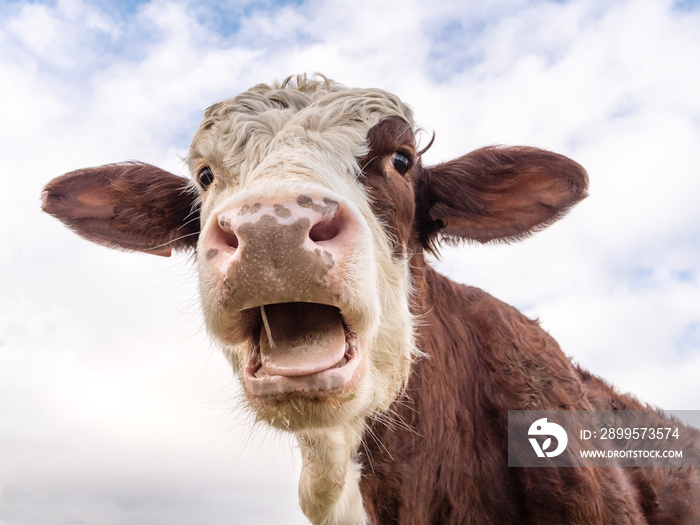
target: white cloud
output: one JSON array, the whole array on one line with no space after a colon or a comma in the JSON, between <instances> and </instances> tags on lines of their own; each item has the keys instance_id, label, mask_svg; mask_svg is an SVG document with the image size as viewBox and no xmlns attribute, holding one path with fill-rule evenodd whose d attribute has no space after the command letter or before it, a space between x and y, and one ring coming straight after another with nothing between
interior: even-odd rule
<instances>
[{"instance_id":1,"label":"white cloud","mask_svg":"<svg viewBox=\"0 0 700 525\"><path fill-rule=\"evenodd\" d=\"M589 169L592 195L559 224L518 245L447 250L439 267L460 281L479 286L541 320L570 356L620 387L666 408L697 409L700 354L695 326L700 322L700 209L696 203L700 182L695 156L700 147L699 10L674 10L670 2L393 2L355 2L351 7L329 1L241 8L230 26L209 7L157 0L127 12L101 10L84 2L20 3L0 13L0 166L5 190L0 195L0 290L0 487L14 485L89 523L192 523L197 514L210 523L229 523L232 513L258 524L261 511L273 513L262 522L304 522L295 502L298 467L287 438L258 431L251 438L245 414L230 411L239 393L221 356L209 347L199 321L194 274L184 256L170 260L113 252L84 243L38 210L41 187L53 176L83 166L138 158L182 174L188 141L205 106L259 83L299 72L319 71L349 85L376 86L394 91L415 108L420 123L438 134L426 162L435 163L489 143L533 144L570 155Z\"/></svg>"}]
</instances>

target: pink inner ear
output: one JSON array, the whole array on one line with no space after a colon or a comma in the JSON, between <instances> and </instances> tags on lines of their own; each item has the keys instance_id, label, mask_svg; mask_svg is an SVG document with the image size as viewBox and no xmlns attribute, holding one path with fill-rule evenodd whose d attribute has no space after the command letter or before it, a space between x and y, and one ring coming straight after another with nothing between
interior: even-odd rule
<instances>
[{"instance_id":1,"label":"pink inner ear","mask_svg":"<svg viewBox=\"0 0 700 525\"><path fill-rule=\"evenodd\" d=\"M83 217L108 218L114 216L114 207L110 202L107 190L101 186L81 193L77 195L77 201L87 208L81 211L76 210L75 218Z\"/></svg>"}]
</instances>

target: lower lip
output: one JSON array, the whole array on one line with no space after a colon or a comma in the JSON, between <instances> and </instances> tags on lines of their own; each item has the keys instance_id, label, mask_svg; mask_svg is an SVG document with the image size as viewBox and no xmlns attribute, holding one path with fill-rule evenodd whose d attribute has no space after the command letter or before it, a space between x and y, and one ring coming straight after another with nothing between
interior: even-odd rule
<instances>
[{"instance_id":1,"label":"lower lip","mask_svg":"<svg viewBox=\"0 0 700 525\"><path fill-rule=\"evenodd\" d=\"M353 337L349 342L349 349L346 355L347 361L343 366L330 368L313 374L300 376L264 375L256 378L257 364L249 363L244 372L244 382L247 393L253 397L266 399L270 401L277 401L296 398L303 398L318 399L335 397L354 387L360 374L362 360L360 358L357 338Z\"/></svg>"}]
</instances>

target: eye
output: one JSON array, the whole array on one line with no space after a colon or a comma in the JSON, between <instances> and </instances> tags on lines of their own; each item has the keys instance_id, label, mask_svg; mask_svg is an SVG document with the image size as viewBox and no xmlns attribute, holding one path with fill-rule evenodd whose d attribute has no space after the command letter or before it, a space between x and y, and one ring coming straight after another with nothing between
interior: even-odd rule
<instances>
[{"instance_id":1,"label":"eye","mask_svg":"<svg viewBox=\"0 0 700 525\"><path fill-rule=\"evenodd\" d=\"M214 175L210 167L206 166L199 172L198 179L201 186L205 190L213 183L214 179Z\"/></svg>"},{"instance_id":2,"label":"eye","mask_svg":"<svg viewBox=\"0 0 700 525\"><path fill-rule=\"evenodd\" d=\"M402 175L405 175L408 171L410 167L410 162L409 158L405 155L399 152L394 152L392 156L392 164L395 170Z\"/></svg>"}]
</instances>

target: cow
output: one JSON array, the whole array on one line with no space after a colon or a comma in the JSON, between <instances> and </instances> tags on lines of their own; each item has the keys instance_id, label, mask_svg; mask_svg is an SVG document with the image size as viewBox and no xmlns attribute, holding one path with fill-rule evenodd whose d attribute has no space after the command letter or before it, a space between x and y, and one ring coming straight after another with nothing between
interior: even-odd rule
<instances>
[{"instance_id":1,"label":"cow","mask_svg":"<svg viewBox=\"0 0 700 525\"><path fill-rule=\"evenodd\" d=\"M509 410L635 410L649 408L572 363L539 324L478 288L458 284L437 273L425 258L444 245L468 241L483 243L520 240L556 221L587 195L588 175L582 166L562 155L531 147L485 147L432 167L422 165L412 111L396 96L380 89L351 89L320 76L299 75L278 83L257 85L242 94L209 107L193 139L187 160L192 178L184 178L136 161L77 170L53 179L43 191L43 209L86 239L109 247L167 256L174 250L194 252L207 330L226 356L257 419L295 434L304 461L299 483L299 505L313 524L515 524L530 523L585 524L700 523L700 478L697 469L592 468L508 468L507 419Z\"/></svg>"}]
</instances>

